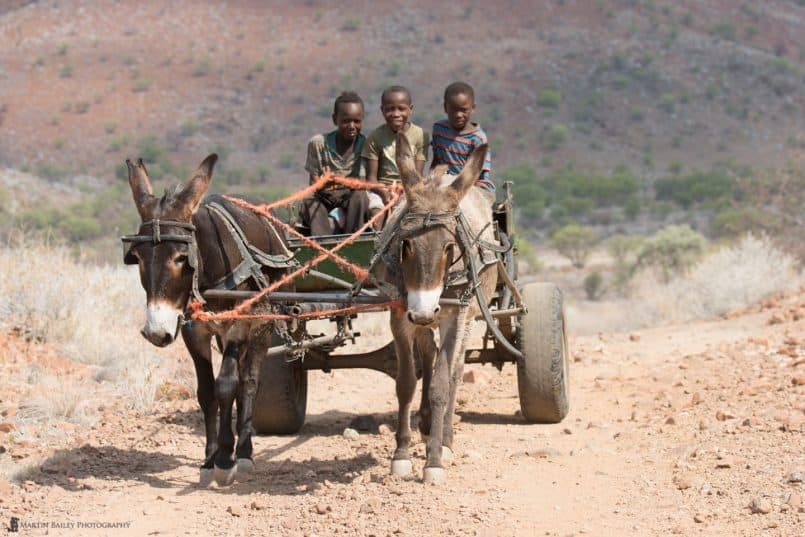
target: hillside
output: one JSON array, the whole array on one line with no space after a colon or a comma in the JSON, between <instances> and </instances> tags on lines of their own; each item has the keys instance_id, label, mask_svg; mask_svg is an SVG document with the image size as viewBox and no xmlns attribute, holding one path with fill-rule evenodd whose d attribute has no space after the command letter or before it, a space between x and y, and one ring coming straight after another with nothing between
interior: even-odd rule
<instances>
[{"instance_id":1,"label":"hillside","mask_svg":"<svg viewBox=\"0 0 805 537\"><path fill-rule=\"evenodd\" d=\"M0 231L15 226L45 230L116 260L116 237L133 229L137 222L124 179L126 157L144 157L158 191L182 179L212 150L221 156L212 189L273 199L304 182L304 148L311 134L331 129L332 99L345 88L360 91L367 104L366 132L380 124L379 94L389 84L404 84L413 90L414 121L426 127L442 116L441 96L446 83L462 78L476 86L478 119L490 134L495 178L517 181L516 201L525 225L540 242L552 228L574 221L598 227L601 238L617 233L648 234L670 223L688 223L712 237L733 236L748 229L780 236L802 232L805 84L805 8L800 0L774 0L757 5L724 0L665 2L630 0L507 2L502 8L481 2L433 6L420 0L392 9L393 4L348 1L339 9L319 0L291 4L245 0L223 4L182 0L171 2L70 1L4 2L0 14ZM34 174L20 183L18 172Z\"/></svg>"},{"instance_id":2,"label":"hillside","mask_svg":"<svg viewBox=\"0 0 805 537\"><path fill-rule=\"evenodd\" d=\"M380 122L378 96L383 87L399 82L413 89L416 122L428 126L441 115L441 93L446 83L463 78L477 87L478 118L492 136L497 171L523 160L547 167L571 161L602 169L623 162L644 174L666 170L674 160L700 169L725 160L765 167L785 160L790 149L802 148L805 11L800 0L774 0L760 4L723 0L666 2L630 0L507 2L504 8L481 2L435 6L416 0L396 9L364 1L344 2L339 10L317 0L300 3L241 1L221 5L209 2L74 1L9 2L0 14L0 165L26 168L57 179L70 174L92 174L109 180L126 155L141 153L143 136L155 135L155 147L177 163L190 167L212 149L226 156L222 168L233 182L266 182L294 185L300 176L304 145L311 134L331 127L329 116L333 97L343 89L358 89L368 104L367 130Z\"/></svg>"}]
</instances>

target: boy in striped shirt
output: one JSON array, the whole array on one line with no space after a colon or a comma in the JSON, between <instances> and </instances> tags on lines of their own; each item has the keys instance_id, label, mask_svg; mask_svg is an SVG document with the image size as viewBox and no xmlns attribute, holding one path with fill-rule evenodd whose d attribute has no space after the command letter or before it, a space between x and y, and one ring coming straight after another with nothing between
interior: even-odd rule
<instances>
[{"instance_id":1,"label":"boy in striped shirt","mask_svg":"<svg viewBox=\"0 0 805 537\"><path fill-rule=\"evenodd\" d=\"M433 159L431 165L431 169L440 164L447 166L447 173L457 174L461 171L473 149L478 146L488 142L487 135L478 123L471 122L471 117L475 110L474 91L469 84L462 82L455 82L447 86L444 93L444 109L448 118L437 121L433 126L431 146L433 150ZM491 167L491 158L488 149L481 174L476 181L476 185L488 191L494 196L495 186L490 177Z\"/></svg>"}]
</instances>

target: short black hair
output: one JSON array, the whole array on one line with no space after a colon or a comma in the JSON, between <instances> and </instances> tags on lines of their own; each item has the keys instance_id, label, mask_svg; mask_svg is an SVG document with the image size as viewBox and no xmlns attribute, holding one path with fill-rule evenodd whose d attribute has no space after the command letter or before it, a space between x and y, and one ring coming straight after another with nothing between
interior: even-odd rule
<instances>
[{"instance_id":1,"label":"short black hair","mask_svg":"<svg viewBox=\"0 0 805 537\"><path fill-rule=\"evenodd\" d=\"M385 103L389 94L396 93L401 93L405 95L409 104L412 104L412 100L411 95L409 91L406 87L398 85L394 85L387 88L382 92L381 99L381 106Z\"/></svg>"},{"instance_id":2,"label":"short black hair","mask_svg":"<svg viewBox=\"0 0 805 537\"><path fill-rule=\"evenodd\" d=\"M446 87L444 94L444 100L445 102L450 98L456 95L461 95L459 94L467 95L474 103L475 99L473 87L468 84L460 81L452 83Z\"/></svg>"},{"instance_id":3,"label":"short black hair","mask_svg":"<svg viewBox=\"0 0 805 537\"><path fill-rule=\"evenodd\" d=\"M339 105L344 104L350 103L354 103L358 104L364 109L364 103L362 99L356 92L352 91L343 91L335 100L333 110L333 115L337 115Z\"/></svg>"}]
</instances>

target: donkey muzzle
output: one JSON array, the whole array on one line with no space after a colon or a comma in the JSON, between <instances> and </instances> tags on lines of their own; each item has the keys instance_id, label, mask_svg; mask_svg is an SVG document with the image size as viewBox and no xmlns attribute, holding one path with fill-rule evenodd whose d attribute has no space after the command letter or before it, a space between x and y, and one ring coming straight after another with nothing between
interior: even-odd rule
<instances>
[{"instance_id":1,"label":"donkey muzzle","mask_svg":"<svg viewBox=\"0 0 805 537\"><path fill-rule=\"evenodd\" d=\"M141 332L144 338L154 345L159 347L163 347L172 343L178 335L179 328L183 319L182 311L166 303L159 302L148 304L146 314L146 322Z\"/></svg>"},{"instance_id":2,"label":"donkey muzzle","mask_svg":"<svg viewBox=\"0 0 805 537\"><path fill-rule=\"evenodd\" d=\"M409 321L415 324L425 326L434 323L441 309L439 302L443 288L440 286L434 289L409 291L407 295L407 310L406 314Z\"/></svg>"},{"instance_id":3,"label":"donkey muzzle","mask_svg":"<svg viewBox=\"0 0 805 537\"><path fill-rule=\"evenodd\" d=\"M432 312L416 312L409 310L407 312L407 317L410 322L422 326L427 326L433 324L436 320L438 314L441 308L437 306Z\"/></svg>"}]
</instances>

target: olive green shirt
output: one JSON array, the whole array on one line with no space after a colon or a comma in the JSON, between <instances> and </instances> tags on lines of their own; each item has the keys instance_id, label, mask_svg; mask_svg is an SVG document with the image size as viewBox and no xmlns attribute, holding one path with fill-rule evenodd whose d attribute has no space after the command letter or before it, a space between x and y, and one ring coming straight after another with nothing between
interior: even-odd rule
<instances>
[{"instance_id":1,"label":"olive green shirt","mask_svg":"<svg viewBox=\"0 0 805 537\"><path fill-rule=\"evenodd\" d=\"M329 167L331 172L339 176L357 178L362 178L366 176L363 160L361 154L365 141L365 137L359 133L355 141L353 151L344 157L338 153L336 146L336 130L326 134L317 134L308 142L307 154L305 169L310 175L317 177L322 175L324 166Z\"/></svg>"},{"instance_id":2,"label":"olive green shirt","mask_svg":"<svg viewBox=\"0 0 805 537\"><path fill-rule=\"evenodd\" d=\"M378 181L388 183L400 180L400 176L396 161L396 135L387 124L383 124L372 132L367 138L363 148L362 156L368 160L378 160ZM415 161L426 161L428 157L428 150L430 143L429 134L420 127L411 123L404 133L412 149Z\"/></svg>"}]
</instances>

